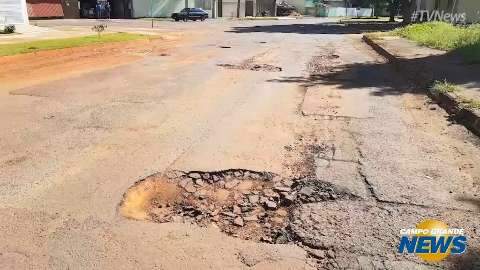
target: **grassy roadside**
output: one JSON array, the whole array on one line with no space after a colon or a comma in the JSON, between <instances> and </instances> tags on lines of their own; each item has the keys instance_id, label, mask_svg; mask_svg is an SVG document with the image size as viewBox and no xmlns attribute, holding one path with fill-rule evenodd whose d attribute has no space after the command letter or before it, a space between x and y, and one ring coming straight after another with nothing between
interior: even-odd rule
<instances>
[{"instance_id":1,"label":"grassy roadside","mask_svg":"<svg viewBox=\"0 0 480 270\"><path fill-rule=\"evenodd\" d=\"M461 93L464 89L463 87L450 83L449 82L445 80L446 81L435 81L431 88L434 92L443 93L452 93L456 95L463 106L467 108L480 110L480 101L475 99L467 98Z\"/></svg>"},{"instance_id":2,"label":"grassy roadside","mask_svg":"<svg viewBox=\"0 0 480 270\"><path fill-rule=\"evenodd\" d=\"M429 23L414 24L393 31L394 34L414 41L421 45L437 49L452 51L457 51L462 54L469 63L480 63L480 25L464 26L455 26L451 24L442 22L427 22Z\"/></svg>"},{"instance_id":3,"label":"grassy roadside","mask_svg":"<svg viewBox=\"0 0 480 270\"><path fill-rule=\"evenodd\" d=\"M121 42L145 39L149 39L148 35L128 33L114 33L110 34L102 34L100 37L96 35L70 38L42 40L27 42L7 44L0 44L0 56L6 56L27 53L45 50L51 50L84 46L92 44L100 44L114 42Z\"/></svg>"}]
</instances>

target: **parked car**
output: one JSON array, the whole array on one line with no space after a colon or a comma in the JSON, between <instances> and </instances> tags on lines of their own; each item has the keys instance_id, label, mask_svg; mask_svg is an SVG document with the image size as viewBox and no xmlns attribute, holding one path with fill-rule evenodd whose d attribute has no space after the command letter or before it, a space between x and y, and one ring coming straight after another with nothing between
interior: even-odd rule
<instances>
[{"instance_id":1,"label":"parked car","mask_svg":"<svg viewBox=\"0 0 480 270\"><path fill-rule=\"evenodd\" d=\"M181 12L176 13L172 13L171 18L177 21L184 20L182 21L193 20L193 21L200 20L202 21L208 18L208 13L204 10L200 8L185 8L180 11Z\"/></svg>"}]
</instances>

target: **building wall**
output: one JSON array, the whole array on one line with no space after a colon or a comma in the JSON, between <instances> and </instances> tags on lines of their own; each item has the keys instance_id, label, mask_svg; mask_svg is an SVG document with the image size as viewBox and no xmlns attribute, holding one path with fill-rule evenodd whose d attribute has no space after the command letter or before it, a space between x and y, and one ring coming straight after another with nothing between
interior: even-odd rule
<instances>
[{"instance_id":1,"label":"building wall","mask_svg":"<svg viewBox=\"0 0 480 270\"><path fill-rule=\"evenodd\" d=\"M330 16L340 16L345 16L345 12L341 15L340 14L341 13L340 8L346 9L345 7L351 8L355 8L360 6L361 1L357 0L329 0L317 1L323 4L316 6L314 0L284 0L289 4L295 6L297 10L300 14L318 16L321 11L324 14L329 12L326 10L330 10L332 15ZM354 16L355 12L348 12L349 16ZM371 12L368 9L368 14ZM364 12L362 10L362 15ZM339 15L334 15L338 13ZM323 16L329 16L328 15Z\"/></svg>"},{"instance_id":2,"label":"building wall","mask_svg":"<svg viewBox=\"0 0 480 270\"><path fill-rule=\"evenodd\" d=\"M62 4L60 0L27 0L27 6L28 16L31 18L63 18L64 14Z\"/></svg>"},{"instance_id":3,"label":"building wall","mask_svg":"<svg viewBox=\"0 0 480 270\"><path fill-rule=\"evenodd\" d=\"M344 9L345 5L345 1L343 0L327 0L329 1L324 1L324 3L328 6L332 8L339 7L343 7ZM350 6L348 0L347 3L347 7L349 7Z\"/></svg>"},{"instance_id":4,"label":"building wall","mask_svg":"<svg viewBox=\"0 0 480 270\"><path fill-rule=\"evenodd\" d=\"M170 17L173 12L178 12L185 7L185 0L133 0L132 4L133 4L133 18L151 17L151 9L153 12L153 17ZM188 7L195 7L195 0L188 0Z\"/></svg>"},{"instance_id":5,"label":"building wall","mask_svg":"<svg viewBox=\"0 0 480 270\"><path fill-rule=\"evenodd\" d=\"M223 0L222 3L222 17L236 17L237 15L237 0ZM245 17L245 0L240 0L240 17Z\"/></svg>"},{"instance_id":6,"label":"building wall","mask_svg":"<svg viewBox=\"0 0 480 270\"><path fill-rule=\"evenodd\" d=\"M27 8L25 0L0 0L0 24L28 24Z\"/></svg>"},{"instance_id":7,"label":"building wall","mask_svg":"<svg viewBox=\"0 0 480 270\"><path fill-rule=\"evenodd\" d=\"M355 8L333 7L326 7L328 8L321 7L319 11L321 17L369 17L373 16L373 9L369 8L361 8L359 9Z\"/></svg>"},{"instance_id":8,"label":"building wall","mask_svg":"<svg viewBox=\"0 0 480 270\"><path fill-rule=\"evenodd\" d=\"M286 4L287 2L288 4L296 7L297 11L298 12L302 14L304 13L305 7L311 3L313 1L303 0L285 0Z\"/></svg>"},{"instance_id":9,"label":"building wall","mask_svg":"<svg viewBox=\"0 0 480 270\"><path fill-rule=\"evenodd\" d=\"M275 10L275 1L269 0L256 0L256 4L255 2L256 8L255 15L257 16L261 16L262 12L265 12L263 11L270 13L273 17Z\"/></svg>"},{"instance_id":10,"label":"building wall","mask_svg":"<svg viewBox=\"0 0 480 270\"><path fill-rule=\"evenodd\" d=\"M62 5L64 14L64 18L69 18L71 19L80 17L79 2L78 0L61 0Z\"/></svg>"}]
</instances>

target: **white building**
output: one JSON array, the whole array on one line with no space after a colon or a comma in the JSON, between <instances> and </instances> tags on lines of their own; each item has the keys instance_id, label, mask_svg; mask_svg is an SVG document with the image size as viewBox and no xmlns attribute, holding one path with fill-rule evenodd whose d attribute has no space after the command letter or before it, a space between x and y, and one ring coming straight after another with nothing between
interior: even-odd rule
<instances>
[{"instance_id":1,"label":"white building","mask_svg":"<svg viewBox=\"0 0 480 270\"><path fill-rule=\"evenodd\" d=\"M185 7L196 7L203 8L210 13L212 9L211 3L213 0L200 1L196 0L132 0L132 17L137 18L146 17L150 17L152 12L154 17L169 17L174 12L178 12Z\"/></svg>"},{"instance_id":2,"label":"white building","mask_svg":"<svg viewBox=\"0 0 480 270\"><path fill-rule=\"evenodd\" d=\"M12 24L15 25L19 25L28 24L28 17L27 13L26 0L0 0L0 25L8 25Z\"/></svg>"},{"instance_id":3,"label":"white building","mask_svg":"<svg viewBox=\"0 0 480 270\"><path fill-rule=\"evenodd\" d=\"M215 17L236 17L237 11L237 0L132 0L132 18L150 17L153 13L153 17L169 17L174 12L178 12L185 7L192 7L201 8L208 12L210 18ZM253 16L253 7L251 12L252 14L248 14L248 10L246 13L246 0L240 0L240 17L247 15ZM251 0L252 5L255 1Z\"/></svg>"}]
</instances>

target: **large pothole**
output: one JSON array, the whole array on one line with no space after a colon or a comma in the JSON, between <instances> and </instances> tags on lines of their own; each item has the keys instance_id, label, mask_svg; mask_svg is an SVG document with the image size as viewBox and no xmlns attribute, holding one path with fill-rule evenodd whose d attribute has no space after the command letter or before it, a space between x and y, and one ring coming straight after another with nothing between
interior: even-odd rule
<instances>
[{"instance_id":1,"label":"large pothole","mask_svg":"<svg viewBox=\"0 0 480 270\"><path fill-rule=\"evenodd\" d=\"M348 193L339 191L325 183L310 179L285 179L273 173L238 169L213 172L204 172L196 171L190 172L172 171L165 174L156 174L138 182L125 193L124 198L120 206L120 213L125 217L162 223L169 222L179 222L194 223L201 226L206 226L212 224L227 234L244 239L276 243L285 243L293 241L293 237L289 231L289 225L292 218L293 208L303 203L337 199L351 197Z\"/></svg>"},{"instance_id":2,"label":"large pothole","mask_svg":"<svg viewBox=\"0 0 480 270\"><path fill-rule=\"evenodd\" d=\"M254 71L278 72L282 71L282 69L283 68L268 64L247 63L237 64L239 65L231 64L221 64L217 65L228 69L230 69L249 70Z\"/></svg>"},{"instance_id":3,"label":"large pothole","mask_svg":"<svg viewBox=\"0 0 480 270\"><path fill-rule=\"evenodd\" d=\"M266 53L262 53L264 54L257 55L247 59L238 64L219 64L217 65L227 69L249 70L252 71L275 72L279 72L283 69L280 67L269 64L264 63L265 60L262 60Z\"/></svg>"}]
</instances>

